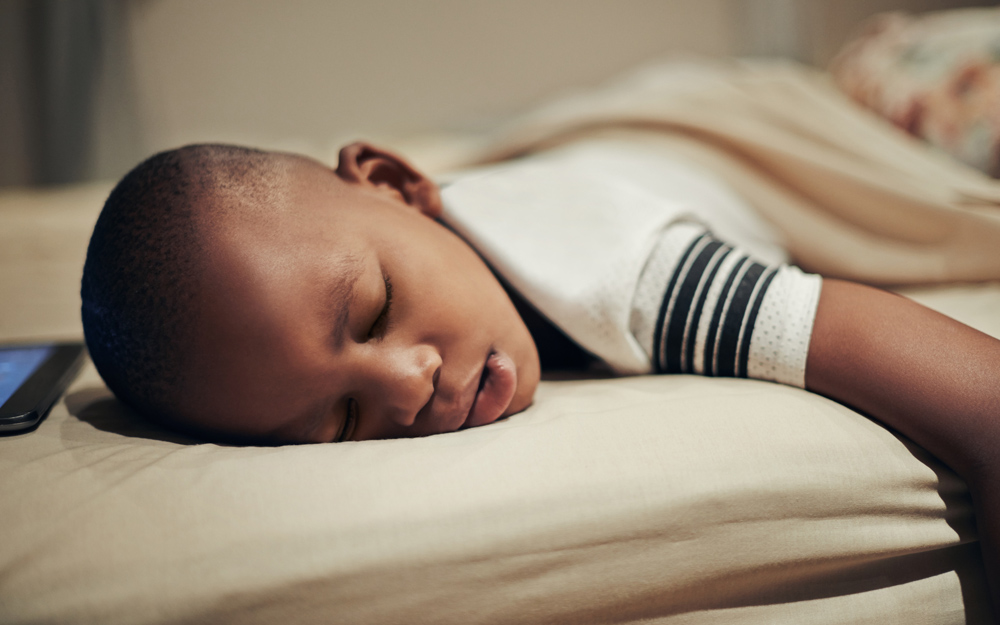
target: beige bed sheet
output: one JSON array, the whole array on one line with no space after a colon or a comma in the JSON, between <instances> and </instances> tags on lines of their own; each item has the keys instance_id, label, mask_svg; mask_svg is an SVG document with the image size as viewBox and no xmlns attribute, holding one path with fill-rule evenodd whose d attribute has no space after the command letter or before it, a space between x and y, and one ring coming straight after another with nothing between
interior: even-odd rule
<instances>
[{"instance_id":1,"label":"beige bed sheet","mask_svg":"<svg viewBox=\"0 0 1000 625\"><path fill-rule=\"evenodd\" d=\"M493 426L425 439L278 448L234 448L192 443L129 419L89 368L60 405L31 435L0 439L0 525L0 620L6 623L363 623L378 624L567 623L980 623L984 590L964 484L922 451L847 408L799 390L762 382L673 376L542 384L534 408Z\"/></svg>"}]
</instances>

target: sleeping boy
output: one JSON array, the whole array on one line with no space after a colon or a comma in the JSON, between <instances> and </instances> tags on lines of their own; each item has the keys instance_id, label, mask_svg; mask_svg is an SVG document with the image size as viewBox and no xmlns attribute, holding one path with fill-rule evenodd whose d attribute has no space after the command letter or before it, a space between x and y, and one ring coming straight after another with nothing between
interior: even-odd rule
<instances>
[{"instance_id":1,"label":"sleeping boy","mask_svg":"<svg viewBox=\"0 0 1000 625\"><path fill-rule=\"evenodd\" d=\"M251 444L333 442L432 435L488 424L529 407L544 365L601 364L618 373L685 373L758 378L798 386L844 402L897 429L948 463L970 486L994 600L1000 578L1000 342L907 299L866 286L808 275L787 264L771 230L716 181L683 165L621 145L590 143L468 173L442 190L394 153L358 142L342 149L336 170L301 156L220 145L189 146L153 156L122 178L105 204L90 241L82 285L82 313L88 350L103 379L121 400L158 422L205 437Z\"/></svg>"}]
</instances>

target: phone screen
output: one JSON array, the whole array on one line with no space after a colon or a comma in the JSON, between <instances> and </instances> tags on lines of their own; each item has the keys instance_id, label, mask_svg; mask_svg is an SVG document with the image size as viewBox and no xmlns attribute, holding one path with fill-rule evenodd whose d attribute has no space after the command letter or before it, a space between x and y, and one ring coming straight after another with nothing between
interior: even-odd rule
<instances>
[{"instance_id":1,"label":"phone screen","mask_svg":"<svg viewBox=\"0 0 1000 625\"><path fill-rule=\"evenodd\" d=\"M0 405L3 405L26 380L50 357L55 350L53 345L43 345L14 348L0 349Z\"/></svg>"},{"instance_id":2,"label":"phone screen","mask_svg":"<svg viewBox=\"0 0 1000 625\"><path fill-rule=\"evenodd\" d=\"M82 343L49 343L0 345L0 435L28 430L41 421L71 382L82 364L85 351Z\"/></svg>"}]
</instances>

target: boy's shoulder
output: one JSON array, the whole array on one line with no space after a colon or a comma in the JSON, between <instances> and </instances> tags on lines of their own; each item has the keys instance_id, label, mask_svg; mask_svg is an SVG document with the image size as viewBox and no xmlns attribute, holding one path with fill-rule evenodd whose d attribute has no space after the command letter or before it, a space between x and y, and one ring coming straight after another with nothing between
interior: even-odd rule
<instances>
[{"instance_id":1,"label":"boy's shoulder","mask_svg":"<svg viewBox=\"0 0 1000 625\"><path fill-rule=\"evenodd\" d=\"M724 181L706 171L652 147L621 140L595 139L573 143L525 157L457 173L444 183L441 194L444 207L443 219L483 252L493 253L495 247L526 252L541 245L560 248L560 253L602 254L624 245L635 251L638 240L645 240L671 222L683 219L702 223L722 239L737 244L771 264L787 261L778 231L758 215L750 205L734 193Z\"/></svg>"}]
</instances>

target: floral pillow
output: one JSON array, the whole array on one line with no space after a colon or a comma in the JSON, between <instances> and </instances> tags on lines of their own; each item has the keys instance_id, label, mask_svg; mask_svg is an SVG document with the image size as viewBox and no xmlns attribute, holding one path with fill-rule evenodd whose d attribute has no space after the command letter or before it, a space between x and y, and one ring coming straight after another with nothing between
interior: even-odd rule
<instances>
[{"instance_id":1,"label":"floral pillow","mask_svg":"<svg viewBox=\"0 0 1000 625\"><path fill-rule=\"evenodd\" d=\"M995 177L1000 177L1000 9L965 9L915 16L899 13L882 14L872 19L858 38L845 45L831 65L835 81L850 96L900 127L962 161Z\"/></svg>"}]
</instances>

